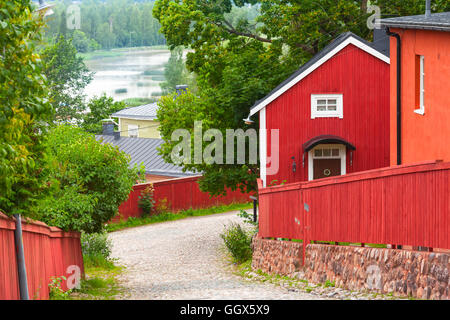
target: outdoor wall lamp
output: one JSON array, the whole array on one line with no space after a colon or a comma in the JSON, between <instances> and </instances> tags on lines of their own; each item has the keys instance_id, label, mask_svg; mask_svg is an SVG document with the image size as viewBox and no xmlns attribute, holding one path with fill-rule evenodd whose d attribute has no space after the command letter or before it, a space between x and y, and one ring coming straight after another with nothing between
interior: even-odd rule
<instances>
[{"instance_id":1,"label":"outdoor wall lamp","mask_svg":"<svg viewBox=\"0 0 450 320\"><path fill-rule=\"evenodd\" d=\"M350 166L352 166L353 160L353 153L354 152L350 151Z\"/></svg>"},{"instance_id":2,"label":"outdoor wall lamp","mask_svg":"<svg viewBox=\"0 0 450 320\"><path fill-rule=\"evenodd\" d=\"M292 169L292 170L295 174L296 170L296 165L295 158L294 155L291 159L293 160Z\"/></svg>"},{"instance_id":3,"label":"outdoor wall lamp","mask_svg":"<svg viewBox=\"0 0 450 320\"><path fill-rule=\"evenodd\" d=\"M242 120L246 123L244 124L250 125L254 123L254 121L250 119L250 116L249 116L245 119Z\"/></svg>"}]
</instances>

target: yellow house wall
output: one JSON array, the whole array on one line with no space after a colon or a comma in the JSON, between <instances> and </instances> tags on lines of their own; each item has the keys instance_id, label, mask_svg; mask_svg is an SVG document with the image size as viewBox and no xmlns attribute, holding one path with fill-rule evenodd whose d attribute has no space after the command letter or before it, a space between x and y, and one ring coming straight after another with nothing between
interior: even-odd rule
<instances>
[{"instance_id":1,"label":"yellow house wall","mask_svg":"<svg viewBox=\"0 0 450 320\"><path fill-rule=\"evenodd\" d=\"M121 136L128 137L128 125L138 125L139 129L138 138L160 138L160 134L158 130L159 125L159 121L147 120L140 120L128 119L120 118L120 126Z\"/></svg>"}]
</instances>

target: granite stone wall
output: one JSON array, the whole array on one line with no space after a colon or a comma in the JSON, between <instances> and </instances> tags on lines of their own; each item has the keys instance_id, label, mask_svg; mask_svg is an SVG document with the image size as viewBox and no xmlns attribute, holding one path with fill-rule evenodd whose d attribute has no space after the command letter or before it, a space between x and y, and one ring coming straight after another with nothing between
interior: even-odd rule
<instances>
[{"instance_id":1,"label":"granite stone wall","mask_svg":"<svg viewBox=\"0 0 450 320\"><path fill-rule=\"evenodd\" d=\"M353 290L366 290L371 292L390 293L401 296L410 296L423 299L450 299L450 282L449 278L450 262L450 254L378 248L327 245L323 244L307 244L305 266L302 265L302 244L297 242L283 241L254 238L253 243L254 251L252 265L253 270L260 269L267 273L284 275L302 278L314 283L334 282L337 287Z\"/></svg>"}]
</instances>

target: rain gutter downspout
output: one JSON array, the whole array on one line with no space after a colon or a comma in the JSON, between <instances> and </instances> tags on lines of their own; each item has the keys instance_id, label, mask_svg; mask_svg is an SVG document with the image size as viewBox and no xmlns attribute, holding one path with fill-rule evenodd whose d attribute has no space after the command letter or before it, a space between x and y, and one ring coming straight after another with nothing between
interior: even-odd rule
<instances>
[{"instance_id":1,"label":"rain gutter downspout","mask_svg":"<svg viewBox=\"0 0 450 320\"><path fill-rule=\"evenodd\" d=\"M389 27L386 28L386 34L389 36L394 36L397 40L397 61L396 59L397 68L397 113L397 165L402 165L401 152L402 148L401 131L401 39L399 34L390 31Z\"/></svg>"}]
</instances>

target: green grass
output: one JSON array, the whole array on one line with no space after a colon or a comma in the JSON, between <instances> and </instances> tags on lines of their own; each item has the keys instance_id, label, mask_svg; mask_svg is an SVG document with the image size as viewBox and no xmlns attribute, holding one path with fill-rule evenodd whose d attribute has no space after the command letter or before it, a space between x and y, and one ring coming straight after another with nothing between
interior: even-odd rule
<instances>
[{"instance_id":1,"label":"green grass","mask_svg":"<svg viewBox=\"0 0 450 320\"><path fill-rule=\"evenodd\" d=\"M160 70L155 69L151 70L147 70L143 72L143 75L150 76L164 76L164 70Z\"/></svg>"},{"instance_id":2,"label":"green grass","mask_svg":"<svg viewBox=\"0 0 450 320\"><path fill-rule=\"evenodd\" d=\"M133 107L151 103L156 101L156 99L152 98L128 98L121 101L128 105L126 106Z\"/></svg>"},{"instance_id":3,"label":"green grass","mask_svg":"<svg viewBox=\"0 0 450 320\"><path fill-rule=\"evenodd\" d=\"M92 52L82 53L78 53L78 55L84 59L86 62L87 60L100 59L110 57L116 57L121 56L131 51L148 50L148 49L153 50L169 50L167 46L163 45L159 45L155 46L142 47L120 48L116 48L108 50L97 50Z\"/></svg>"},{"instance_id":4,"label":"green grass","mask_svg":"<svg viewBox=\"0 0 450 320\"><path fill-rule=\"evenodd\" d=\"M164 81L166 80L164 75L152 75L151 78L154 81Z\"/></svg>"},{"instance_id":5,"label":"green grass","mask_svg":"<svg viewBox=\"0 0 450 320\"><path fill-rule=\"evenodd\" d=\"M380 248L385 248L388 246L385 244L375 244L365 243L365 247ZM344 246L361 246L361 243L340 242L339 243L338 241L337 245ZM329 244L334 245L335 243L336 242L328 241L314 241L314 243L319 244Z\"/></svg>"},{"instance_id":6,"label":"green grass","mask_svg":"<svg viewBox=\"0 0 450 320\"><path fill-rule=\"evenodd\" d=\"M102 257L95 257L83 255L85 270L85 279L82 279L80 289L74 289L68 296L67 300L114 300L119 294L123 293L122 287L118 284L117 277L122 273L124 268L116 265L114 260L106 259Z\"/></svg>"},{"instance_id":7,"label":"green grass","mask_svg":"<svg viewBox=\"0 0 450 320\"><path fill-rule=\"evenodd\" d=\"M243 209L248 209L252 208L252 203L243 203L245 204L234 203L234 204L218 206L202 209L195 209L197 210L190 209L174 213L168 212L157 215L145 217L141 217L137 218L131 217L126 220L115 223L109 224L106 227L106 231L111 232L121 230L126 228L135 227L156 223L167 221L172 221L186 218L190 217L210 215L220 213L231 211L235 211Z\"/></svg>"}]
</instances>

